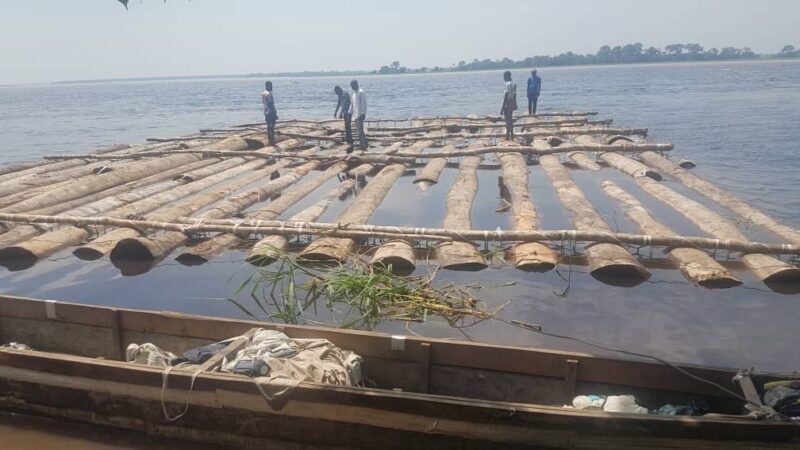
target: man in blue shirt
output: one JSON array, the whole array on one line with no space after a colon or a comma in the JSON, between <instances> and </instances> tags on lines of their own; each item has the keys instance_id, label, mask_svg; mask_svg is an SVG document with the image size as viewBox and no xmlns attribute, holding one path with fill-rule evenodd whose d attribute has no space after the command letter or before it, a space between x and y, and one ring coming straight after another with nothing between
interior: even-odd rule
<instances>
[{"instance_id":1,"label":"man in blue shirt","mask_svg":"<svg viewBox=\"0 0 800 450\"><path fill-rule=\"evenodd\" d=\"M531 77L528 79L527 84L528 108L529 114L536 114L537 104L541 88L541 78L537 76L537 70L532 68L531 73Z\"/></svg>"}]
</instances>

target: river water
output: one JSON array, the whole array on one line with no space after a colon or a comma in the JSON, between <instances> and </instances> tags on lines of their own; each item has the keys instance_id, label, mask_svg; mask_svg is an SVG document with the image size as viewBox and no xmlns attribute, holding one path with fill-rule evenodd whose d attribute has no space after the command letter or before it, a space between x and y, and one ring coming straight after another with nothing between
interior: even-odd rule
<instances>
[{"instance_id":1,"label":"river water","mask_svg":"<svg viewBox=\"0 0 800 450\"><path fill-rule=\"evenodd\" d=\"M556 68L544 70L540 111L594 110L626 127L650 127L652 141L675 143L674 158L692 158L699 166L694 171L789 224L800 226L800 129L800 61L779 61ZM542 325L547 330L687 363L780 370L797 369L800 353L796 331L800 308L800 295L774 293L745 271L735 271L745 285L732 289L709 291L688 284L676 270L652 269L652 279L636 288L608 287L591 278L584 267L563 267L545 274L526 274L507 267L495 267L476 273L441 272L441 282L478 283L486 287L477 294L491 307L505 306L499 315ZM216 127L260 120L260 79L225 79L23 86L0 89L0 163L5 164L56 153L83 153L115 143L139 143L148 137L170 137ZM113 306L165 310L244 318L258 309L246 295L238 296L239 306L227 300L253 268L241 263L244 253L233 250L202 266L184 267L171 256L143 275L125 276L106 259L85 263L65 251L23 272L0 271L0 289L5 293ZM500 71L467 73L362 77L372 118L499 113L503 84ZM439 226L443 215L443 197L456 173L448 168L439 184L426 193L415 190L408 177L397 183L372 220L376 223ZM281 119L331 117L335 104L333 85L347 86L347 78L289 78L273 80ZM573 342L540 336L489 320L465 331L471 339L487 342L586 351L596 351ZM615 230L636 231L598 189L601 180L612 179L633 191L636 185L608 168L598 173L574 172L575 179ZM474 228L508 227L508 215L498 214L497 172L480 172L481 189L473 213ZM537 166L531 167L531 190L540 213L542 228L572 228L552 189ZM637 195L664 222L683 234L700 235L696 227L657 202ZM436 320L411 326L413 332L427 336L464 338L463 334ZM405 333L405 323L385 322L377 330ZM750 238L773 241L777 239L740 224ZM325 187L285 214L289 215L319 198ZM333 220L345 205L344 201L332 208L321 220ZM522 94L526 73L514 72ZM687 190L667 179L668 184L684 194Z\"/></svg>"}]
</instances>

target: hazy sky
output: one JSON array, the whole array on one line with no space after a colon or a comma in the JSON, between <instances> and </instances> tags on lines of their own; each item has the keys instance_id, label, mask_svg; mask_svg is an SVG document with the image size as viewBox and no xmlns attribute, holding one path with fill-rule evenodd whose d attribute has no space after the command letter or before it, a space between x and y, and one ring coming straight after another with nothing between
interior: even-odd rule
<instances>
[{"instance_id":1,"label":"hazy sky","mask_svg":"<svg viewBox=\"0 0 800 450\"><path fill-rule=\"evenodd\" d=\"M406 66L448 66L460 60L509 57L515 59L541 54L555 54L569 50L594 53L601 44L615 45L638 42L659 47L672 43L697 42L706 47L749 46L758 53L776 53L785 43L800 47L800 0L483 0L293 0L167 0L131 0L128 12L115 0L5 0L0 7L0 84L82 79L200 74L223 74L307 70L373 69L397 59Z\"/></svg>"}]
</instances>

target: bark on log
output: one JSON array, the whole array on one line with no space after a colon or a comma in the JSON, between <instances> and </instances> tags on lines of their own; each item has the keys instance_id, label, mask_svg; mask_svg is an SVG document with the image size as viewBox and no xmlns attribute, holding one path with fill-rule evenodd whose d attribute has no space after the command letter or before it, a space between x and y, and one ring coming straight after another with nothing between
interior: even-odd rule
<instances>
[{"instance_id":1,"label":"bark on log","mask_svg":"<svg viewBox=\"0 0 800 450\"><path fill-rule=\"evenodd\" d=\"M292 170L280 177L269 181L262 185L227 199L212 207L200 216L200 220L205 218L216 219L232 217L264 199L280 192L287 187L295 183L318 166L319 162L313 161ZM181 245L188 239L184 232L167 232L153 237L139 236L133 236L120 240L111 252L112 262L130 260L160 260ZM211 205L228 196L214 193L206 198L197 198L178 207L174 207L168 212L161 213L174 217L191 214L200 209ZM282 161L270 166L276 169L289 165L291 161Z\"/></svg>"},{"instance_id":2,"label":"bark on log","mask_svg":"<svg viewBox=\"0 0 800 450\"><path fill-rule=\"evenodd\" d=\"M264 168L265 160L256 160L247 162L243 159L234 159L234 167L203 180L201 185L194 184L167 192L163 196L144 200L141 204L132 205L127 211L117 211L116 213L125 215L134 214L139 215L147 213L158 214L169 214L170 207L184 205L188 202L180 200L190 194L198 192L195 188L203 189L224 182L253 170L261 169L260 171L246 176L234 183L221 188L220 192L230 193L232 185L242 187L257 181L262 177L271 175L277 168L283 167L290 162L289 160ZM88 244L80 247L74 251L75 255L82 259L95 260L111 252L120 240L131 236L128 230L122 229L112 231ZM223 197L214 196L218 192L212 192L190 199L213 203L214 197L218 200ZM300 145L300 141L292 140L282 142L277 145L292 146ZM273 147L266 147L256 152L273 152ZM129 212L132 208L144 209L144 212ZM187 214L179 212L178 216Z\"/></svg>"},{"instance_id":3,"label":"bark on log","mask_svg":"<svg viewBox=\"0 0 800 450\"><path fill-rule=\"evenodd\" d=\"M0 168L0 183L28 174L44 173L53 170L51 166L58 163L45 160L35 160L33 161L28 161L15 164ZM106 148L98 150L95 153L101 154L131 149L132 147L127 144L116 144Z\"/></svg>"},{"instance_id":4,"label":"bark on log","mask_svg":"<svg viewBox=\"0 0 800 450\"><path fill-rule=\"evenodd\" d=\"M610 166L634 178L645 176L657 181L662 181L662 175L640 162L617 153L605 152L600 152L599 157ZM601 142L592 136L586 135L580 135L575 138L575 142L582 145L589 145L600 144ZM616 140L607 143L610 145L627 145L633 142L626 138L620 139L620 136L615 136Z\"/></svg>"},{"instance_id":5,"label":"bark on log","mask_svg":"<svg viewBox=\"0 0 800 450\"><path fill-rule=\"evenodd\" d=\"M593 160L593 159L583 152L577 151L573 152L569 152L567 155L577 166L584 170L593 171L599 171L602 167Z\"/></svg>"},{"instance_id":6,"label":"bark on log","mask_svg":"<svg viewBox=\"0 0 800 450\"><path fill-rule=\"evenodd\" d=\"M347 163L339 162L328 168L315 178L298 186L287 193L282 194L280 198L268 204L260 210L249 216L247 220L270 220L274 219L315 190L330 179L347 168ZM205 242L189 248L175 259L186 265L197 265L202 264L229 248L239 245L244 242L243 238L234 233L221 233ZM254 255L252 250L248 259Z\"/></svg>"},{"instance_id":7,"label":"bark on log","mask_svg":"<svg viewBox=\"0 0 800 450\"><path fill-rule=\"evenodd\" d=\"M505 153L499 155L502 171L503 183L509 191L512 215L512 228L517 231L538 229L537 213L529 189L529 178L528 169L524 157L518 153ZM533 242L517 244L511 248L511 259L517 269L535 272L544 272L552 269L557 265L559 256L553 250L542 243Z\"/></svg>"},{"instance_id":8,"label":"bark on log","mask_svg":"<svg viewBox=\"0 0 800 450\"><path fill-rule=\"evenodd\" d=\"M375 164L367 163L365 164L360 164L347 172L349 174L355 177L365 176L371 172L375 169ZM372 154L385 155L390 155L396 153L402 147L403 143L394 143L388 147L378 152L371 152ZM361 153L353 155L353 158L363 158L365 152L361 152Z\"/></svg>"},{"instance_id":9,"label":"bark on log","mask_svg":"<svg viewBox=\"0 0 800 450\"><path fill-rule=\"evenodd\" d=\"M658 154L650 152L644 152L638 156L643 161L649 165L676 179L686 186L716 202L722 206L732 211L747 221L768 230L792 243L800 245L800 231L781 223L758 209L753 207L719 187L687 171Z\"/></svg>"},{"instance_id":10,"label":"bark on log","mask_svg":"<svg viewBox=\"0 0 800 450\"><path fill-rule=\"evenodd\" d=\"M129 192L134 192L140 189L166 180L179 181L189 181L189 177L196 176L194 171L215 163L215 160L204 160L155 174L136 181L87 196L28 212L30 214L48 215L62 213L70 214L78 216L95 215L105 212L123 204L128 196L118 197ZM0 236L0 249L43 233L39 228L29 226L25 228L4 224L10 231ZM177 184L171 184L172 188ZM121 201L122 203L112 203Z\"/></svg>"},{"instance_id":11,"label":"bark on log","mask_svg":"<svg viewBox=\"0 0 800 450\"><path fill-rule=\"evenodd\" d=\"M230 177L239 175L253 167L246 167L233 160L229 160L188 172L180 178L144 187L115 196L106 197L95 202L67 211L71 216L84 217L105 213L111 216L123 217L140 216L149 212L163 204L198 192ZM60 250L83 243L91 234L89 229L76 226L65 227L37 236L43 233L39 228L28 226L19 226L0 237L0 265L19 270L30 267L39 260ZM102 253L98 256L84 259L95 259L106 254ZM82 258L83 253L79 252L75 254Z\"/></svg>"},{"instance_id":12,"label":"bark on log","mask_svg":"<svg viewBox=\"0 0 800 450\"><path fill-rule=\"evenodd\" d=\"M578 230L611 233L611 229L580 190L556 156L547 155L539 158L540 166L555 188L562 205L573 213L573 222ZM602 282L617 286L636 286L649 278L650 274L625 248L617 244L599 243L586 246L586 254L589 261L589 267L591 275ZM541 143L542 147L550 144Z\"/></svg>"},{"instance_id":13,"label":"bark on log","mask_svg":"<svg viewBox=\"0 0 800 450\"><path fill-rule=\"evenodd\" d=\"M59 164L61 163L45 160L36 160L17 164L0 169L0 183L26 176L46 173L78 166L86 163L80 163L75 162L68 164ZM143 147L150 147L148 146L141 146L133 148L129 145L125 144L115 145L102 149L96 151L97 154L106 154L114 152L129 151L136 151Z\"/></svg>"},{"instance_id":14,"label":"bark on log","mask_svg":"<svg viewBox=\"0 0 800 450\"><path fill-rule=\"evenodd\" d=\"M443 223L443 229L471 229L471 221L472 205L478 189L478 181L476 173L477 165L481 162L481 158L476 156L469 156L461 160L459 167L459 174L448 192L446 200L446 211ZM461 241L454 241L438 244L435 249L435 254L440 266L445 269L471 271L481 270L488 267L483 258L477 251L473 242ZM471 144L469 149L473 149L483 144Z\"/></svg>"},{"instance_id":15,"label":"bark on log","mask_svg":"<svg viewBox=\"0 0 800 450\"><path fill-rule=\"evenodd\" d=\"M276 260L282 252L284 252L288 244L288 240L285 235L268 235L254 245L246 259L247 262L257 266L264 266L270 264ZM348 179L343 181L316 203L291 217L288 221L312 222L318 220L339 197L345 194L354 187L355 183L354 179Z\"/></svg>"},{"instance_id":16,"label":"bark on log","mask_svg":"<svg viewBox=\"0 0 800 450\"><path fill-rule=\"evenodd\" d=\"M341 225L356 224L365 224L389 192L394 184L402 175L406 169L406 164L391 164L384 167L376 176L372 178L351 203L340 215L337 220ZM307 260L328 261L344 261L354 248L354 240L346 238L335 238L325 237L314 241L299 255ZM422 141L409 148L408 154L415 155L431 144L431 141Z\"/></svg>"},{"instance_id":17,"label":"bark on log","mask_svg":"<svg viewBox=\"0 0 800 450\"><path fill-rule=\"evenodd\" d=\"M736 226L717 213L695 201L688 198L646 177L633 178L641 188L653 197L666 204L694 223L702 230L715 238L747 241L746 237L740 232ZM800 285L800 269L784 262L772 256L758 253L752 253L742 256L741 260L758 278L770 287L776 290L783 290L785 285Z\"/></svg>"},{"instance_id":18,"label":"bark on log","mask_svg":"<svg viewBox=\"0 0 800 450\"><path fill-rule=\"evenodd\" d=\"M24 212L71 200L98 192L136 180L175 167L192 163L202 158L194 154L178 154L154 160L148 160L96 176L91 183L74 184L58 191L44 193L15 204L4 209L7 212ZM227 150L247 148L246 142L240 137L232 137L204 147Z\"/></svg>"},{"instance_id":19,"label":"bark on log","mask_svg":"<svg viewBox=\"0 0 800 450\"><path fill-rule=\"evenodd\" d=\"M706 253L695 248L685 247L672 247L667 250L667 255L678 267L683 275L690 281L705 288L711 289L728 288L740 285L741 281ZM605 193L619 202L622 206L627 217L637 225L641 233L665 236L675 234L673 230L655 220L646 208L635 198L612 181L603 181L602 186Z\"/></svg>"},{"instance_id":20,"label":"bark on log","mask_svg":"<svg viewBox=\"0 0 800 450\"><path fill-rule=\"evenodd\" d=\"M439 178L448 161L446 157L430 158L424 167L413 181L419 190L425 191L432 185L438 183ZM449 153L454 151L457 149L452 145L447 145L442 148L442 153Z\"/></svg>"}]
</instances>

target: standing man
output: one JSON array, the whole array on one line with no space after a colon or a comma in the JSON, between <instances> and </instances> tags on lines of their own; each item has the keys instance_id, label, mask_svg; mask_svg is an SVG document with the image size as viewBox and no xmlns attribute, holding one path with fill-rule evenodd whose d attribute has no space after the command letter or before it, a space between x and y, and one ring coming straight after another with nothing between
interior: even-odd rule
<instances>
[{"instance_id":1,"label":"standing man","mask_svg":"<svg viewBox=\"0 0 800 450\"><path fill-rule=\"evenodd\" d=\"M277 111L275 106L274 99L272 92L273 86L271 81L265 81L265 89L262 93L263 110L267 127L267 135L268 145L275 145L275 125L278 118Z\"/></svg>"},{"instance_id":2,"label":"standing man","mask_svg":"<svg viewBox=\"0 0 800 450\"><path fill-rule=\"evenodd\" d=\"M352 115L350 110L351 104L351 100L349 95L343 92L343 89L338 85L334 87L334 91L338 97L336 108L334 114L334 118L344 118L345 140L352 148L353 142L351 125Z\"/></svg>"},{"instance_id":3,"label":"standing man","mask_svg":"<svg viewBox=\"0 0 800 450\"><path fill-rule=\"evenodd\" d=\"M513 140L513 125L514 127L513 111L518 109L516 97L517 93L517 87L516 83L512 81L511 72L506 70L503 75L505 82L505 86L503 103L500 114L504 116L506 124L506 138L509 140Z\"/></svg>"},{"instance_id":4,"label":"standing man","mask_svg":"<svg viewBox=\"0 0 800 450\"><path fill-rule=\"evenodd\" d=\"M530 114L536 114L537 104L541 88L541 78L537 76L537 70L532 68L531 73L531 77L527 81L528 112Z\"/></svg>"},{"instance_id":5,"label":"standing man","mask_svg":"<svg viewBox=\"0 0 800 450\"><path fill-rule=\"evenodd\" d=\"M360 148L363 150L367 150L367 141L364 129L364 123L367 111L367 103L366 96L363 90L359 88L358 82L356 80L352 80L350 84L353 91L350 108L351 114L356 120L359 137Z\"/></svg>"}]
</instances>

